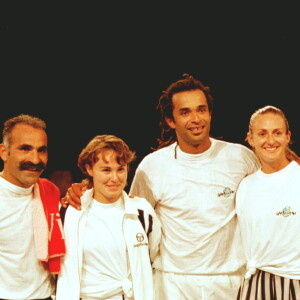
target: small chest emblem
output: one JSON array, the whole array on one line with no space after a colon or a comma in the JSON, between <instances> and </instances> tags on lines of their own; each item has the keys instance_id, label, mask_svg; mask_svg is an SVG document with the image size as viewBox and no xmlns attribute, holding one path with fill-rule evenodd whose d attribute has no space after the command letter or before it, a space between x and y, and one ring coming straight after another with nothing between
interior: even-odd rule
<instances>
[{"instance_id":1,"label":"small chest emblem","mask_svg":"<svg viewBox=\"0 0 300 300\"><path fill-rule=\"evenodd\" d=\"M140 243L144 241L144 235L141 233L137 233L136 236L137 241Z\"/></svg>"},{"instance_id":2,"label":"small chest emblem","mask_svg":"<svg viewBox=\"0 0 300 300\"><path fill-rule=\"evenodd\" d=\"M277 212L276 215L282 215L284 217L289 217L291 215L296 215L296 212L292 211L292 210L290 206L286 206L286 207L282 209L282 211Z\"/></svg>"},{"instance_id":3,"label":"small chest emblem","mask_svg":"<svg viewBox=\"0 0 300 300\"><path fill-rule=\"evenodd\" d=\"M227 187L225 188L224 188L223 192L218 194L218 197L224 196L223 197L227 198L232 194L235 192L228 187Z\"/></svg>"}]
</instances>

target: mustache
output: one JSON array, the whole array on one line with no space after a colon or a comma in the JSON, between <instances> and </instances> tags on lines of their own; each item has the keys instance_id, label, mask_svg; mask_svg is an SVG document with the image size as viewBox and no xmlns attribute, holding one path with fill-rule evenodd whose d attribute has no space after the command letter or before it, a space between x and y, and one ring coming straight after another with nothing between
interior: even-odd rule
<instances>
[{"instance_id":1,"label":"mustache","mask_svg":"<svg viewBox=\"0 0 300 300\"><path fill-rule=\"evenodd\" d=\"M45 164L41 162L37 164L34 164L30 162L21 162L19 168L21 170L37 171L38 172L42 171L46 169L46 165Z\"/></svg>"}]
</instances>

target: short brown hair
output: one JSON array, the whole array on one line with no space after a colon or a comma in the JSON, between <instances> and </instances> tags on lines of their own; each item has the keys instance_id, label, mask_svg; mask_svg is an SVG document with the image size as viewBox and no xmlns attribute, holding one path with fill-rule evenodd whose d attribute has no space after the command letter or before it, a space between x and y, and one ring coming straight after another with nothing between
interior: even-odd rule
<instances>
[{"instance_id":1,"label":"short brown hair","mask_svg":"<svg viewBox=\"0 0 300 300\"><path fill-rule=\"evenodd\" d=\"M136 157L135 152L130 150L127 144L120 138L116 136L112 135L98 135L91 139L90 141L82 151L79 155L78 160L78 166L86 177L88 186L91 187L93 186L93 180L89 175L86 169L87 165L91 167L98 161L98 154L107 150L111 149L117 153L117 162L121 165L127 165L129 172L129 167L131 163Z\"/></svg>"},{"instance_id":2,"label":"short brown hair","mask_svg":"<svg viewBox=\"0 0 300 300\"><path fill-rule=\"evenodd\" d=\"M46 122L41 119L37 117L26 114L21 114L17 116L16 116L5 121L4 124L2 133L2 137L3 141L2 143L9 147L10 139L10 134L15 125L20 124L26 124L36 128L42 129L42 130L46 131Z\"/></svg>"}]
</instances>

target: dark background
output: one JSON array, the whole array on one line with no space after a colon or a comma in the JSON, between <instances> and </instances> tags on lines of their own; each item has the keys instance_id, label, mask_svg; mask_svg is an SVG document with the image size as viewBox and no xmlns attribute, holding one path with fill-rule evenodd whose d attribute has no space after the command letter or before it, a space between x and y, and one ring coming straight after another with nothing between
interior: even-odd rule
<instances>
[{"instance_id":1,"label":"dark background","mask_svg":"<svg viewBox=\"0 0 300 300\"><path fill-rule=\"evenodd\" d=\"M10 25L1 25L2 44L8 52L2 56L3 62L9 62L9 68L2 83L0 120L1 126L5 120L21 113L36 115L47 122L49 138L49 162L45 177L54 169L69 169L74 173L74 181L82 180L77 164L78 154L91 138L99 134L114 134L124 139L138 156L130 176L130 180L139 161L155 147L160 130L158 126L158 115L155 109L160 94L170 83L180 78L183 73L190 73L210 86L215 105L213 116L211 135L232 142L243 143L250 117L254 110L268 104L278 106L287 114L294 143L292 147L299 155L300 151L299 107L299 79L300 59L298 10L288 2L263 4L223 2L206 5L198 1L167 5L134 3L127 4L113 3L108 8L101 4L95 7L91 4L63 7L35 7L22 22Z\"/></svg>"}]
</instances>

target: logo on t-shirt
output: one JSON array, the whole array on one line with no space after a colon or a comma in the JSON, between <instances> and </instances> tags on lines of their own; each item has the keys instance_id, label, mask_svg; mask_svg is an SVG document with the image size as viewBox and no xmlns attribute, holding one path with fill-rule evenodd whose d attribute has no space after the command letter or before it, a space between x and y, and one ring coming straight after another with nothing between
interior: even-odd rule
<instances>
[{"instance_id":1,"label":"logo on t-shirt","mask_svg":"<svg viewBox=\"0 0 300 300\"><path fill-rule=\"evenodd\" d=\"M228 187L225 187L222 193L220 193L219 192L218 197L224 196L223 197L227 198L232 194L235 192Z\"/></svg>"},{"instance_id":2,"label":"logo on t-shirt","mask_svg":"<svg viewBox=\"0 0 300 300\"><path fill-rule=\"evenodd\" d=\"M291 215L296 215L296 212L292 211L292 210L290 206L286 206L286 207L282 209L282 211L277 212L276 215L282 215L284 217L289 217Z\"/></svg>"},{"instance_id":3,"label":"logo on t-shirt","mask_svg":"<svg viewBox=\"0 0 300 300\"><path fill-rule=\"evenodd\" d=\"M136 236L137 241L139 242L143 242L144 238L144 235L141 233L137 233Z\"/></svg>"},{"instance_id":4,"label":"logo on t-shirt","mask_svg":"<svg viewBox=\"0 0 300 300\"><path fill-rule=\"evenodd\" d=\"M145 237L143 233L137 233L136 235L136 239L138 243L139 244L135 244L134 247L145 246L149 245L147 244L149 243L143 242L145 239Z\"/></svg>"}]
</instances>

